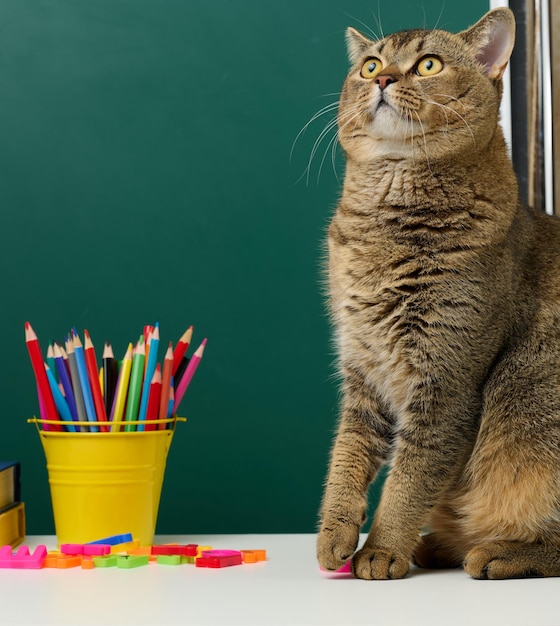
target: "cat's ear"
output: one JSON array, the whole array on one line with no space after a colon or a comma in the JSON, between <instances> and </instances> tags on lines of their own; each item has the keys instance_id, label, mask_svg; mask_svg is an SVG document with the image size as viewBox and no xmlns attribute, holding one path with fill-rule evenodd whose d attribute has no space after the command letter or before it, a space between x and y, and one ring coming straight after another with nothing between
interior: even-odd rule
<instances>
[{"instance_id":1,"label":"cat's ear","mask_svg":"<svg viewBox=\"0 0 560 626\"><path fill-rule=\"evenodd\" d=\"M348 54L350 60L352 64L358 62L364 55L366 50L371 46L373 42L365 37L355 29L350 26L346 31L346 39Z\"/></svg>"},{"instance_id":2,"label":"cat's ear","mask_svg":"<svg viewBox=\"0 0 560 626\"><path fill-rule=\"evenodd\" d=\"M501 78L506 68L514 46L515 38L515 19L511 9L502 7L490 11L473 26L459 35L475 48L477 60L483 65L485 74L492 80L497 80Z\"/></svg>"}]
</instances>

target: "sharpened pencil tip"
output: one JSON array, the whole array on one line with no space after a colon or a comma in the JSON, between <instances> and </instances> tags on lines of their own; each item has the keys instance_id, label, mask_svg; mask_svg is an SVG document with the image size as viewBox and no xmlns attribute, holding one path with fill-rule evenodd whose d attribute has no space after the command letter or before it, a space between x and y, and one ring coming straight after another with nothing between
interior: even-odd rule
<instances>
[{"instance_id":1,"label":"sharpened pencil tip","mask_svg":"<svg viewBox=\"0 0 560 626\"><path fill-rule=\"evenodd\" d=\"M33 341L37 339L37 336L35 332L29 323L30 322L26 322L25 331L26 342L27 341Z\"/></svg>"}]
</instances>

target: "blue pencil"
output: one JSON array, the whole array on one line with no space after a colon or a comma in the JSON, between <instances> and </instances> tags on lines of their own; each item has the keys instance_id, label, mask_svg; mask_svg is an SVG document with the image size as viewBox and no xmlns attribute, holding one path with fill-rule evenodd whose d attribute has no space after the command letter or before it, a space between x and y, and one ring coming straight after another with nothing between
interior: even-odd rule
<instances>
[{"instance_id":1,"label":"blue pencil","mask_svg":"<svg viewBox=\"0 0 560 626\"><path fill-rule=\"evenodd\" d=\"M76 331L73 330L72 335L74 350L83 397L88 421L93 422L97 421L97 418L87 371L83 347L80 339ZM99 432L99 428L96 426L90 426L91 432Z\"/></svg>"},{"instance_id":2,"label":"blue pencil","mask_svg":"<svg viewBox=\"0 0 560 626\"><path fill-rule=\"evenodd\" d=\"M138 418L139 421L143 421L146 419L149 396L151 381L155 371L157 363L158 350L160 337L159 336L159 326L156 322L150 342L148 358L145 371L142 392ZM144 424L138 424L137 429L139 431L144 431Z\"/></svg>"},{"instance_id":3,"label":"blue pencil","mask_svg":"<svg viewBox=\"0 0 560 626\"><path fill-rule=\"evenodd\" d=\"M52 392L54 401L58 411L63 421L68 422L72 422L72 416L67 402L59 388L54 375L47 364L45 362L45 368L50 387ZM78 432L75 426L66 424L67 428L72 432Z\"/></svg>"},{"instance_id":4,"label":"blue pencil","mask_svg":"<svg viewBox=\"0 0 560 626\"><path fill-rule=\"evenodd\" d=\"M53 349L55 366L58 372L59 378L64 390L66 400L70 410L73 421L79 421L78 413L72 385L64 359L59 345L55 343Z\"/></svg>"},{"instance_id":5,"label":"blue pencil","mask_svg":"<svg viewBox=\"0 0 560 626\"><path fill-rule=\"evenodd\" d=\"M168 419L172 417L173 415L173 409L175 396L174 389L174 377L171 378L169 400L167 416ZM170 427L169 423L163 427L166 428L170 428Z\"/></svg>"}]
</instances>

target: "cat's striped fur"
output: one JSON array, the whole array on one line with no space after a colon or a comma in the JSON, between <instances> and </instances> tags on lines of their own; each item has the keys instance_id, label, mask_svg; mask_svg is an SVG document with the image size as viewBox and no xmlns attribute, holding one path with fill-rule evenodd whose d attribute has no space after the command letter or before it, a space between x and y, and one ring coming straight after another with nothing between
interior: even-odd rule
<instances>
[{"instance_id":1,"label":"cat's striped fur","mask_svg":"<svg viewBox=\"0 0 560 626\"><path fill-rule=\"evenodd\" d=\"M462 565L475 579L560 575L560 221L519 205L517 185L498 120L503 72L513 48L515 24L509 9L495 9L468 30L455 35L444 31L407 31L373 42L351 29L347 34L352 65L339 104L339 138L347 158L342 196L328 232L328 279L343 390L340 424L333 448L321 513L317 558L325 569L335 570L353 555L353 574L366 579L401 578L407 574L410 560L427 567ZM383 464L391 466L366 544L355 554L365 517L367 488Z\"/></svg>"}]
</instances>

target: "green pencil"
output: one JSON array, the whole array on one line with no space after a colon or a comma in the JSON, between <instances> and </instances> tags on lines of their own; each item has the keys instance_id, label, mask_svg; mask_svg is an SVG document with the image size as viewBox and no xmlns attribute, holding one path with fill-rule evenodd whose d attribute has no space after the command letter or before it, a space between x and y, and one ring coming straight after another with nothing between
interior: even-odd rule
<instances>
[{"instance_id":1,"label":"green pencil","mask_svg":"<svg viewBox=\"0 0 560 626\"><path fill-rule=\"evenodd\" d=\"M143 381L145 354L145 345L143 335L141 335L134 350L129 386L127 404L125 416L125 421L136 421L138 418L138 411ZM125 425L124 432L131 432L136 430L136 425Z\"/></svg>"}]
</instances>

